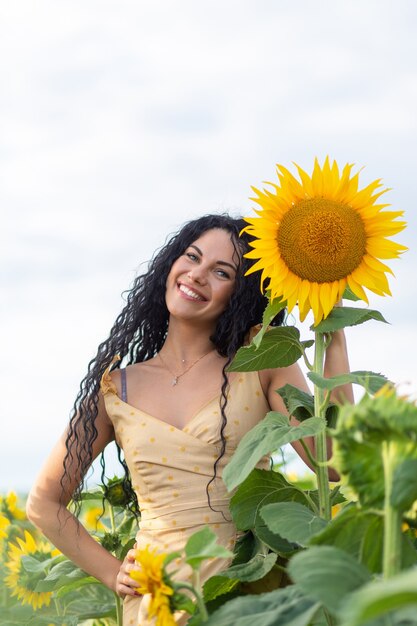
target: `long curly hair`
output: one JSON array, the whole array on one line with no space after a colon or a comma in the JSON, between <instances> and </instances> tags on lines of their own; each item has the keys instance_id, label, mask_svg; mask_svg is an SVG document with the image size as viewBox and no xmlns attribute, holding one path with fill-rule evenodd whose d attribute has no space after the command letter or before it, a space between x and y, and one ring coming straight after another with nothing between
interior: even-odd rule
<instances>
[{"instance_id":1,"label":"long curly hair","mask_svg":"<svg viewBox=\"0 0 417 626\"><path fill-rule=\"evenodd\" d=\"M226 414L228 383L226 371L236 352L243 344L246 336L251 327L261 322L267 299L260 291L258 274L253 274L243 278L250 262L242 256L249 250L247 234L238 235L246 223L240 218L233 218L224 214L204 215L187 223L153 256L146 273L137 276L127 296L126 304L114 323L109 335L99 346L96 355L89 363L87 374L81 382L72 410L66 441L66 455L64 461L64 472L61 480L62 500L67 492L66 486L75 467L78 475L83 478L92 463L92 446L98 435L96 425L101 378L116 354L120 355L121 359L127 365L148 360L155 356L164 344L168 328L169 314L165 301L166 281L172 265L194 241L207 231L213 229L223 229L229 233L238 259L238 268L234 290L228 306L219 317L214 333L210 338L217 352L226 359L223 369L220 404L221 414L221 447L219 455L213 466L213 475L206 488L210 505L208 486L216 477L218 464L225 452L226 444L224 432L227 422ZM129 496L131 512L138 513L138 503L131 484L130 477L121 449L117 446L118 457L124 469L124 489ZM81 492L84 486L84 477L71 496L79 508ZM271 324L278 325L282 323L284 314L283 310ZM101 459L103 479L105 468L104 455ZM114 367L120 367L120 360Z\"/></svg>"}]
</instances>

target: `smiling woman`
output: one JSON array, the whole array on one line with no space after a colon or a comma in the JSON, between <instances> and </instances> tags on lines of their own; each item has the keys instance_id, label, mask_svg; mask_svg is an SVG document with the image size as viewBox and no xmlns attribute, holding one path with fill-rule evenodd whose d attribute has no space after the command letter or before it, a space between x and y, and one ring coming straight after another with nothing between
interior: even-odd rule
<instances>
[{"instance_id":1,"label":"smiling woman","mask_svg":"<svg viewBox=\"0 0 417 626\"><path fill-rule=\"evenodd\" d=\"M71 499L79 502L81 485L91 463L113 439L123 452L123 465L126 471L125 488L133 497L133 508L141 512L140 529L136 536L136 548L160 553L182 550L189 536L208 524L222 546L231 549L236 543L237 531L228 511L230 497L221 478L223 470L243 436L260 421L271 408L286 413L284 403L275 390L287 384L308 390L297 364L275 370L230 374L227 369L239 348L247 342L252 328L261 322L267 299L260 293L258 276L243 277L250 263L243 255L248 252L248 234L239 237L245 222L223 215L209 215L187 223L154 257L147 273L137 278L128 296L126 305L90 365L75 402L69 427L48 458L33 487L28 502L28 515L64 554L124 598L124 624L146 626L154 623L149 611L150 596L137 594L137 576L129 574L140 566L135 561L136 551L131 549L122 563L96 542L65 507ZM329 377L349 370L344 337L342 331L335 333L327 350L326 373ZM202 583L228 565L228 559L217 558L204 563L201 570ZM191 576L190 566L177 557L173 577L186 582ZM184 624L188 615L183 611L174 614L176 624ZM294 446L307 463L306 453L297 441ZM258 465L263 468L269 467L269 457L264 457ZM277 325L283 322L282 311L270 324Z\"/></svg>"}]
</instances>

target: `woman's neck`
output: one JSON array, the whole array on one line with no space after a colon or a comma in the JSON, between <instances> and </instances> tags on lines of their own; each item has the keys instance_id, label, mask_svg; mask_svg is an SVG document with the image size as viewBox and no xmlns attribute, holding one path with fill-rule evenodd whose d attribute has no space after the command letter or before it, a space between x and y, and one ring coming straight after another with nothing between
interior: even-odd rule
<instances>
[{"instance_id":1,"label":"woman's neck","mask_svg":"<svg viewBox=\"0 0 417 626\"><path fill-rule=\"evenodd\" d=\"M214 349L214 345L210 339L213 329L204 329L183 323L177 320L170 320L166 339L160 352L164 355L169 355L172 360L184 363L192 361L198 358Z\"/></svg>"}]
</instances>

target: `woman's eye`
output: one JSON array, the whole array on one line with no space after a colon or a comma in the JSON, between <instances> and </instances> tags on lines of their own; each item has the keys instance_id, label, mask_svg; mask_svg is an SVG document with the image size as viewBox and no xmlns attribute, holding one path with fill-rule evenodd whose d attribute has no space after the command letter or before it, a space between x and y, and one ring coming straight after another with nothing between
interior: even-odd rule
<instances>
[{"instance_id":1,"label":"woman's eye","mask_svg":"<svg viewBox=\"0 0 417 626\"><path fill-rule=\"evenodd\" d=\"M198 259L197 255L191 252L187 252L189 253L186 253L186 256L192 260L195 261L193 260L198 260Z\"/></svg>"},{"instance_id":2,"label":"woman's eye","mask_svg":"<svg viewBox=\"0 0 417 626\"><path fill-rule=\"evenodd\" d=\"M219 269L215 271L217 272L216 273L223 278L225 278L229 279L230 277L230 276L226 271Z\"/></svg>"}]
</instances>

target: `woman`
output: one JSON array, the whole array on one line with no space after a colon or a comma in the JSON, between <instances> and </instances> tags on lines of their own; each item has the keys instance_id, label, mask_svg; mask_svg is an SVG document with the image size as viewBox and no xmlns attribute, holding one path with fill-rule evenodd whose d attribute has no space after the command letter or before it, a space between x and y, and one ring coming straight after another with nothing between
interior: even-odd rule
<instances>
[{"instance_id":1,"label":"woman","mask_svg":"<svg viewBox=\"0 0 417 626\"><path fill-rule=\"evenodd\" d=\"M240 374L228 374L226 370L237 350L244 344L252 327L261 321L266 302L259 289L259 278L255 275L243 277L249 263L242 255L248 250L246 236L239 238L244 221L214 214L189 222L155 256L147 273L136 279L124 309L117 319L107 340L102 343L80 388L69 427L48 458L31 492L28 502L28 516L59 549L78 565L124 598L124 625L151 624L147 616L148 598L136 595L137 583L128 575L135 565L133 551L121 562L101 547L63 506L79 494L82 480L93 459L114 439L122 449L141 511L140 530L137 535L137 547L150 545L164 552L181 549L190 534L207 524L217 533L220 543L232 549L236 539L236 531L228 512L229 497L221 479L221 473L241 438L271 409L285 412L283 401L274 390L288 383L307 390L306 382L298 366ZM329 376L349 371L343 332L336 332L327 351L325 374ZM202 582L226 566L229 562L219 559L205 564L202 573ZM186 580L191 572L179 560L176 565L178 579ZM127 363L127 368L110 370L117 354ZM338 388L339 393L351 400L351 389ZM297 442L293 445L307 463L302 447ZM177 615L178 624L185 623L187 615ZM268 467L267 459L258 466Z\"/></svg>"}]
</instances>

